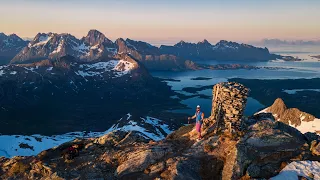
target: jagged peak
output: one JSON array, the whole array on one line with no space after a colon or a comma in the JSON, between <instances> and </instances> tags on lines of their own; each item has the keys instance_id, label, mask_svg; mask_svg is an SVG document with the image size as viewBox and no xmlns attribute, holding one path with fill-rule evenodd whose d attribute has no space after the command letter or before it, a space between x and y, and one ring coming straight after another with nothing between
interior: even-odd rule
<instances>
[{"instance_id":1,"label":"jagged peak","mask_svg":"<svg viewBox=\"0 0 320 180\"><path fill-rule=\"evenodd\" d=\"M183 40L180 41L176 44L173 46L180 47L178 46L191 45L195 45L195 44L190 42L186 42Z\"/></svg>"},{"instance_id":2,"label":"jagged peak","mask_svg":"<svg viewBox=\"0 0 320 180\"><path fill-rule=\"evenodd\" d=\"M24 40L17 35L13 33L14 34L10 34L9 37L19 41L23 41Z\"/></svg>"},{"instance_id":3,"label":"jagged peak","mask_svg":"<svg viewBox=\"0 0 320 180\"><path fill-rule=\"evenodd\" d=\"M222 44L224 44L235 43L230 41L225 40L221 40L215 45Z\"/></svg>"},{"instance_id":4,"label":"jagged peak","mask_svg":"<svg viewBox=\"0 0 320 180\"><path fill-rule=\"evenodd\" d=\"M83 37L82 40L83 40L87 43L91 45L94 45L102 43L105 44L113 44L113 42L109 39L101 32L97 30L93 29L88 32L87 36Z\"/></svg>"},{"instance_id":5,"label":"jagged peak","mask_svg":"<svg viewBox=\"0 0 320 180\"><path fill-rule=\"evenodd\" d=\"M287 107L284 102L281 98L277 98L272 105L271 107L270 105L270 111L274 112L275 111L280 112L284 112L287 108Z\"/></svg>"},{"instance_id":6,"label":"jagged peak","mask_svg":"<svg viewBox=\"0 0 320 180\"><path fill-rule=\"evenodd\" d=\"M126 41L122 38L118 38L118 40L117 38L115 42L120 42L118 41L123 42Z\"/></svg>"},{"instance_id":7,"label":"jagged peak","mask_svg":"<svg viewBox=\"0 0 320 180\"><path fill-rule=\"evenodd\" d=\"M90 36L100 36L105 37L105 35L101 32L95 29L91 29L91 31L90 29L87 35L87 37Z\"/></svg>"},{"instance_id":8,"label":"jagged peak","mask_svg":"<svg viewBox=\"0 0 320 180\"><path fill-rule=\"evenodd\" d=\"M204 40L197 43L198 44L211 45L212 45L208 40L204 39Z\"/></svg>"}]
</instances>

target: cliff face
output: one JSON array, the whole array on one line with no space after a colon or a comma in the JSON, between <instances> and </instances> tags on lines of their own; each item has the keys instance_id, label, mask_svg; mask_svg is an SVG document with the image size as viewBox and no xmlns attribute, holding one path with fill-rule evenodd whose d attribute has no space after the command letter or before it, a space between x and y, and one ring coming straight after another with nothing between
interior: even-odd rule
<instances>
[{"instance_id":1,"label":"cliff face","mask_svg":"<svg viewBox=\"0 0 320 180\"><path fill-rule=\"evenodd\" d=\"M204 133L202 141L196 141L197 135L193 125L184 126L168 135L165 139L156 142L148 140L136 131L129 132L115 131L98 138L80 139L66 143L58 147L41 152L39 155L31 157L15 157L11 159L0 158L0 177L6 179L77 179L153 179L157 178L166 179L222 179L231 180L235 179L268 178L277 175L286 164L298 160L319 160L320 143L318 135L304 135L294 128L283 123L275 121L266 114L265 116L259 115L249 118L240 119L241 129L226 130L215 133L214 128L217 124L214 115L204 120L205 126L202 127ZM77 152L70 159L70 146Z\"/></svg>"}]
</instances>

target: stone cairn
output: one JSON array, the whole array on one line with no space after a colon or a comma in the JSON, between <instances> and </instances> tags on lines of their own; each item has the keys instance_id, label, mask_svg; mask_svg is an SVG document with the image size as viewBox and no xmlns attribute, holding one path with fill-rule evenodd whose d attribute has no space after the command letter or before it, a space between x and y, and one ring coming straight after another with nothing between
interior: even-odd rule
<instances>
[{"instance_id":1,"label":"stone cairn","mask_svg":"<svg viewBox=\"0 0 320 180\"><path fill-rule=\"evenodd\" d=\"M221 131L219 130L224 130L228 129L230 133L231 132L240 130L243 113L246 105L248 94L250 90L241 84L234 82L223 82L215 85L213 89L213 96L212 105L211 118L209 119L214 119L216 122L216 130Z\"/></svg>"}]
</instances>

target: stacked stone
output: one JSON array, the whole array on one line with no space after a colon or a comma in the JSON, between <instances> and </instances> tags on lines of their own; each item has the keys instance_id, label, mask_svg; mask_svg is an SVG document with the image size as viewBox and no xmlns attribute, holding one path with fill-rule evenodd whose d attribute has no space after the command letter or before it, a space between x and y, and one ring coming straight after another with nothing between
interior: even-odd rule
<instances>
[{"instance_id":1,"label":"stacked stone","mask_svg":"<svg viewBox=\"0 0 320 180\"><path fill-rule=\"evenodd\" d=\"M222 82L224 83L219 83L214 86L213 91L212 109L211 116L212 119L215 119L218 124L218 128L221 129L239 130L241 125L241 120L246 104L247 100L247 96L250 90L241 84L234 82Z\"/></svg>"}]
</instances>

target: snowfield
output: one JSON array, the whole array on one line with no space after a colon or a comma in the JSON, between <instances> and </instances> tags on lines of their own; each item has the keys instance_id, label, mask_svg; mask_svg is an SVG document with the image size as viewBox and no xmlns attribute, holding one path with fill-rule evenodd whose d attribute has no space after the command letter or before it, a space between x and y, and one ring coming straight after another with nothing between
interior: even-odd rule
<instances>
[{"instance_id":1,"label":"snowfield","mask_svg":"<svg viewBox=\"0 0 320 180\"><path fill-rule=\"evenodd\" d=\"M299 117L301 118L301 125L296 127L297 126L295 126L289 121L290 122L290 126L294 127L299 130L299 131L303 133L312 132L320 131L320 119L317 118L312 121L306 122L307 121L303 121L304 117L304 116Z\"/></svg>"},{"instance_id":2,"label":"snowfield","mask_svg":"<svg viewBox=\"0 0 320 180\"><path fill-rule=\"evenodd\" d=\"M0 157L2 156L10 158L14 156L29 156L38 154L44 150L52 148L60 145L66 142L71 141L77 138L90 138L99 137L114 131L123 131L127 132L134 131L139 132L144 138L153 140L158 141L163 139L172 132L168 125L164 124L164 122L158 119L150 117L141 118L141 123L137 123L137 122L131 119L131 114L127 114L127 119L121 119L109 129L103 132L72 132L61 135L45 136L37 134L28 136L20 135L0 135ZM150 131L143 127L144 123L150 125L152 125L147 128L151 130ZM120 127L120 123L123 125Z\"/></svg>"},{"instance_id":3,"label":"snowfield","mask_svg":"<svg viewBox=\"0 0 320 180\"><path fill-rule=\"evenodd\" d=\"M87 56L91 55L90 54L90 50L89 52L90 47L86 45L83 43L77 46L72 47L72 49L78 52Z\"/></svg>"},{"instance_id":4,"label":"snowfield","mask_svg":"<svg viewBox=\"0 0 320 180\"><path fill-rule=\"evenodd\" d=\"M123 60L109 60L111 61L92 63L94 64L82 64L78 66L80 67L73 72L78 75L84 77L82 78L89 77L98 76L103 77L103 74L107 72L111 72L112 78L122 77L123 76L130 73L133 68L134 68L134 64L130 62ZM10 69L13 68L17 65L11 65L10 64L10 68L8 68L9 66L0 66L0 76L6 75L15 75L22 71L18 71ZM41 74L37 71L42 68L38 66L34 67L23 67L25 71L23 72L28 73L32 73ZM53 67L48 67L47 66L46 71L51 71L55 68ZM76 67L77 62L71 65ZM50 73L53 74L55 73Z\"/></svg>"},{"instance_id":5,"label":"snowfield","mask_svg":"<svg viewBox=\"0 0 320 180\"><path fill-rule=\"evenodd\" d=\"M309 179L320 180L320 162L316 161L297 161L289 164L276 176L270 179L273 180L298 180L298 176L302 176Z\"/></svg>"},{"instance_id":6,"label":"snowfield","mask_svg":"<svg viewBox=\"0 0 320 180\"><path fill-rule=\"evenodd\" d=\"M105 72L114 72L115 77L120 77L129 73L134 67L133 63L127 61L121 60L109 60L111 61L104 62L100 62L92 64L84 64L79 66L81 70L77 71L76 74L82 76L82 77L95 76L102 76L102 73ZM99 71L99 72L96 70L102 70L102 72Z\"/></svg>"},{"instance_id":7,"label":"snowfield","mask_svg":"<svg viewBox=\"0 0 320 180\"><path fill-rule=\"evenodd\" d=\"M31 45L31 44L30 42L28 46L29 48L33 47L42 46L46 44L50 41L52 37L48 35L44 36L40 36L39 38L39 42L34 44L35 45Z\"/></svg>"}]
</instances>

